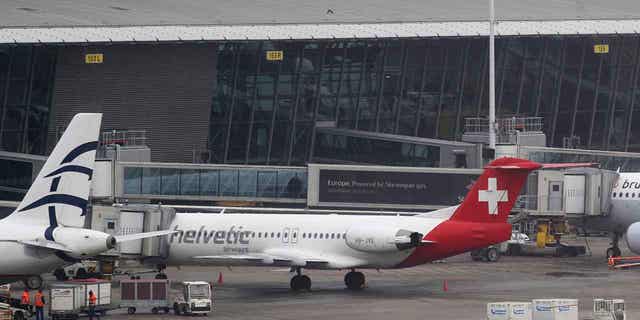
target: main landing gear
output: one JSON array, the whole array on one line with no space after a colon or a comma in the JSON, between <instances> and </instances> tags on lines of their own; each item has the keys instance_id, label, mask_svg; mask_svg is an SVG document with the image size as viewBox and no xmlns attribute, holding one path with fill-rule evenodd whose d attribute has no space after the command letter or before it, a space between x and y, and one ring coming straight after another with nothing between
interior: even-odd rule
<instances>
[{"instance_id":1,"label":"main landing gear","mask_svg":"<svg viewBox=\"0 0 640 320\"><path fill-rule=\"evenodd\" d=\"M166 269L166 265L160 264L161 265L157 265L158 272L155 276L155 279L161 280L165 280L169 278L168 277L166 273L163 271Z\"/></svg>"},{"instance_id":2,"label":"main landing gear","mask_svg":"<svg viewBox=\"0 0 640 320\"><path fill-rule=\"evenodd\" d=\"M290 285L292 290L295 291L305 290L310 291L311 287L311 278L306 275L302 275L301 273L301 269L302 268L298 267L294 270L296 271L296 275L295 275L291 278Z\"/></svg>"},{"instance_id":3,"label":"main landing gear","mask_svg":"<svg viewBox=\"0 0 640 320\"><path fill-rule=\"evenodd\" d=\"M619 241L619 234L615 232L613 234L613 238L611 243L611 247L610 247L606 250L606 254L607 258L617 257L621 256L621 250L620 250L618 245Z\"/></svg>"},{"instance_id":4,"label":"main landing gear","mask_svg":"<svg viewBox=\"0 0 640 320\"><path fill-rule=\"evenodd\" d=\"M350 290L361 290L364 288L365 282L365 277L363 273L361 272L357 272L353 269L345 275L344 280L346 287Z\"/></svg>"}]
</instances>

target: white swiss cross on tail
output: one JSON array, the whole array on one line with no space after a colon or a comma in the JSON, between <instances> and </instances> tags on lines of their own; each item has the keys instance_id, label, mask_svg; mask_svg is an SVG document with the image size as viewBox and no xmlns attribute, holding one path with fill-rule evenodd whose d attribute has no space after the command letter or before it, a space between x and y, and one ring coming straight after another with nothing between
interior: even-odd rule
<instances>
[{"instance_id":1,"label":"white swiss cross on tail","mask_svg":"<svg viewBox=\"0 0 640 320\"><path fill-rule=\"evenodd\" d=\"M488 215L498 215L498 206L499 202L508 202L508 194L506 190L497 190L497 178L488 178L488 190L478 190L478 202L488 202Z\"/></svg>"}]
</instances>

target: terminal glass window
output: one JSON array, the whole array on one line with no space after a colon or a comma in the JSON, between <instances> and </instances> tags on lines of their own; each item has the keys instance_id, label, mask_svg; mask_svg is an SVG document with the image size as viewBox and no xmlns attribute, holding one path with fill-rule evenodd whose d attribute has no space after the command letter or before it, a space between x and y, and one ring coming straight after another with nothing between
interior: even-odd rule
<instances>
[{"instance_id":1,"label":"terminal glass window","mask_svg":"<svg viewBox=\"0 0 640 320\"><path fill-rule=\"evenodd\" d=\"M316 142L316 146L314 152L314 160L334 162L379 164L385 165L439 167L440 153L440 148L436 146L422 145L408 142L388 141L365 137L351 136L328 132L318 132Z\"/></svg>"},{"instance_id":2,"label":"terminal glass window","mask_svg":"<svg viewBox=\"0 0 640 320\"><path fill-rule=\"evenodd\" d=\"M15 152L35 154L45 154L54 77L57 48L47 46L0 46L0 150Z\"/></svg>"},{"instance_id":3,"label":"terminal glass window","mask_svg":"<svg viewBox=\"0 0 640 320\"><path fill-rule=\"evenodd\" d=\"M345 145L345 140L322 141L316 134L320 125L332 127L420 137L460 140L465 118L483 116L488 113L488 48L486 38L454 38L339 40L269 41L225 42L218 46L217 90L212 103L210 137L213 162L226 163L297 165L320 160L315 152L322 142L324 148ZM640 151L640 96L638 92L640 37L636 35L594 36L555 36L501 37L496 40L496 109L499 117L522 116L542 116L549 146L628 151ZM434 165L415 156L410 161L394 159L397 165ZM281 59L267 59L266 51L281 51ZM609 45L608 54L594 51L595 44Z\"/></svg>"},{"instance_id":4,"label":"terminal glass window","mask_svg":"<svg viewBox=\"0 0 640 320\"><path fill-rule=\"evenodd\" d=\"M262 198L273 198L306 199L307 173L306 168L280 168L256 169L248 167L216 169L195 169L144 167L124 167L125 178L123 191L124 195L138 195L143 194L147 197L162 199L186 199L192 196L205 197L210 197L214 200L222 200L231 197L253 200L257 197Z\"/></svg>"}]
</instances>

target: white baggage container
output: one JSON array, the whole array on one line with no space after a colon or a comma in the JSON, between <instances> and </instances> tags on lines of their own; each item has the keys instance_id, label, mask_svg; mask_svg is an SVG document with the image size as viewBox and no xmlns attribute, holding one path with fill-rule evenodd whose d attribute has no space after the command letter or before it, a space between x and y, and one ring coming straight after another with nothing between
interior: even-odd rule
<instances>
[{"instance_id":1,"label":"white baggage container","mask_svg":"<svg viewBox=\"0 0 640 320\"><path fill-rule=\"evenodd\" d=\"M84 298L82 288L80 285L61 283L59 284L51 284L49 292L50 315L52 319L65 318L75 318L81 310L84 302Z\"/></svg>"},{"instance_id":2,"label":"white baggage container","mask_svg":"<svg viewBox=\"0 0 640 320\"><path fill-rule=\"evenodd\" d=\"M81 286L84 298L83 307L89 307L89 292L93 291L97 299L96 303L96 307L107 306L111 305L111 282L103 280L91 279L86 280L77 280L70 282Z\"/></svg>"},{"instance_id":3,"label":"white baggage container","mask_svg":"<svg viewBox=\"0 0 640 320\"><path fill-rule=\"evenodd\" d=\"M487 320L532 320L532 308L530 302L498 302L494 303L487 303Z\"/></svg>"},{"instance_id":4,"label":"white baggage container","mask_svg":"<svg viewBox=\"0 0 640 320\"><path fill-rule=\"evenodd\" d=\"M578 320L578 299L533 299L533 320Z\"/></svg>"},{"instance_id":5,"label":"white baggage container","mask_svg":"<svg viewBox=\"0 0 640 320\"><path fill-rule=\"evenodd\" d=\"M594 299L593 310L593 320L625 320L626 319L625 303L623 299Z\"/></svg>"}]
</instances>

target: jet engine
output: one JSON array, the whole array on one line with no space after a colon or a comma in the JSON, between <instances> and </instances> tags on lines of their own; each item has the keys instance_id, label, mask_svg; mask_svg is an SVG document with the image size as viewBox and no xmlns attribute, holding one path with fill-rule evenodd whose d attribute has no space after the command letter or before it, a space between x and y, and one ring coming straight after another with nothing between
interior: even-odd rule
<instances>
[{"instance_id":1,"label":"jet engine","mask_svg":"<svg viewBox=\"0 0 640 320\"><path fill-rule=\"evenodd\" d=\"M399 228L383 226L365 226L352 227L347 231L345 240L347 245L352 249L365 252L387 252L400 251L419 246L422 242L423 234Z\"/></svg>"},{"instance_id":2,"label":"jet engine","mask_svg":"<svg viewBox=\"0 0 640 320\"><path fill-rule=\"evenodd\" d=\"M640 254L640 222L635 222L628 227L626 234L626 238L627 244L630 250L636 254Z\"/></svg>"},{"instance_id":3,"label":"jet engine","mask_svg":"<svg viewBox=\"0 0 640 320\"><path fill-rule=\"evenodd\" d=\"M56 242L65 246L70 251L69 255L78 258L97 255L103 252L111 249L116 246L116 239L112 236L106 233L90 229L76 228L69 228L61 227L54 230L53 235Z\"/></svg>"}]
</instances>

